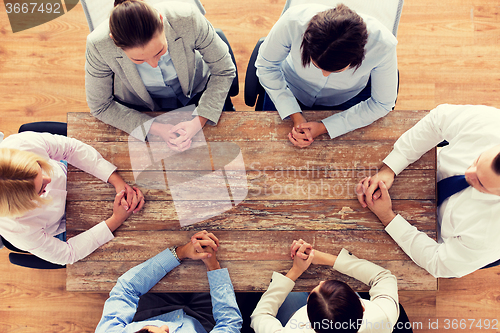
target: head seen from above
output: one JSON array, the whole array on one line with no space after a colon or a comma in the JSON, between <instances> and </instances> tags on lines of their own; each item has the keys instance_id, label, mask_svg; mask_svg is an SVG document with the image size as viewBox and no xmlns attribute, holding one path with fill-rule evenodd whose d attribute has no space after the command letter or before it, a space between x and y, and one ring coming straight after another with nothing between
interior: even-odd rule
<instances>
[{"instance_id":1,"label":"head seen from above","mask_svg":"<svg viewBox=\"0 0 500 333\"><path fill-rule=\"evenodd\" d=\"M134 333L169 333L169 327L166 325L164 325L160 327L154 326L146 326L140 330Z\"/></svg>"},{"instance_id":2,"label":"head seen from above","mask_svg":"<svg viewBox=\"0 0 500 333\"><path fill-rule=\"evenodd\" d=\"M344 282L332 280L321 281L319 285L312 290L307 301L307 311L309 320L313 329L318 333L334 332L336 327L343 327L342 332L357 332L357 329L352 330L350 323L358 323L358 319L362 319L364 310L358 295ZM327 328L322 324L326 322L330 323ZM347 323L342 326L343 323Z\"/></svg>"},{"instance_id":3,"label":"head seen from above","mask_svg":"<svg viewBox=\"0 0 500 333\"><path fill-rule=\"evenodd\" d=\"M343 4L339 4L334 8L316 14L310 21L304 34L301 46L302 58L302 65L306 67L312 64L323 71L323 75L326 76L331 73L344 71L349 68L353 68L357 69L361 65L365 55L365 47L368 37L367 27L360 16Z\"/></svg>"},{"instance_id":4,"label":"head seen from above","mask_svg":"<svg viewBox=\"0 0 500 333\"><path fill-rule=\"evenodd\" d=\"M42 204L48 203L49 199L40 196L45 192L45 188L51 181L50 175L52 170L50 164L45 160L39 156L31 152L7 148L0 148L0 216L14 217L23 215L27 212L38 207Z\"/></svg>"},{"instance_id":5,"label":"head seen from above","mask_svg":"<svg viewBox=\"0 0 500 333\"><path fill-rule=\"evenodd\" d=\"M465 172L465 176L468 183L477 190L481 192L500 196L500 144L487 150L480 155Z\"/></svg>"},{"instance_id":6,"label":"head seen from above","mask_svg":"<svg viewBox=\"0 0 500 333\"><path fill-rule=\"evenodd\" d=\"M114 9L111 13L109 21L110 35L116 46L122 49L130 60L137 64L148 63L152 67L156 67L161 56L167 52L167 44L164 32L163 19L156 9L144 2L139 0L116 0Z\"/></svg>"}]
</instances>

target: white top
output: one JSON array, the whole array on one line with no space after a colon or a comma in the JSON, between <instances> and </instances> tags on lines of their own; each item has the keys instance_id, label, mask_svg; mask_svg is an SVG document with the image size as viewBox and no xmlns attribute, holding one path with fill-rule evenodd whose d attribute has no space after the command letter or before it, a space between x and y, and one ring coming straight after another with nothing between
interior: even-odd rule
<instances>
[{"instance_id":1,"label":"white top","mask_svg":"<svg viewBox=\"0 0 500 333\"><path fill-rule=\"evenodd\" d=\"M460 277L470 273L500 258L500 196L482 193L470 187L446 199L438 210L439 233L437 242L412 226L399 214L385 229L411 258L435 277ZM467 169L481 153L500 143L500 110L492 107L467 105L461 106L447 104L438 106L412 128L403 134L394 145L394 149L383 162L398 174L407 166L417 160L427 151L443 140L447 140L450 144L441 149L437 158L437 180L464 173Z\"/></svg>"},{"instance_id":2,"label":"white top","mask_svg":"<svg viewBox=\"0 0 500 333\"><path fill-rule=\"evenodd\" d=\"M53 171L50 182L46 187L46 192L42 195L52 198L49 203L33 210L21 217L14 218L0 217L0 235L17 247L48 261L59 264L71 264L87 256L97 248L112 239L113 235L104 221L88 230L64 242L54 237L66 230L65 220L66 188L67 175L65 165L59 160L64 160L84 171L89 173L106 182L111 174L115 171L116 167L107 161L92 147L77 140L62 136L45 133L24 132L9 136L0 143L0 148L10 148L33 152L45 159L51 164Z\"/></svg>"},{"instance_id":3,"label":"white top","mask_svg":"<svg viewBox=\"0 0 500 333\"><path fill-rule=\"evenodd\" d=\"M336 260L333 268L342 273L355 278L370 286L370 301L361 299L364 308L363 321L359 323L359 332L391 332L399 316L399 309L397 283L396 277L388 270L368 261L359 259L343 248ZM292 290L295 284L292 280L274 271L271 284L260 300L251 316L251 327L258 333L273 333L277 332L286 333L313 333L307 314L307 305L296 311L284 328L276 317L277 312L287 296Z\"/></svg>"},{"instance_id":4,"label":"white top","mask_svg":"<svg viewBox=\"0 0 500 333\"><path fill-rule=\"evenodd\" d=\"M368 100L361 102L345 111L331 116L323 120L331 139L353 130L367 125L384 116L394 108L397 92L397 60L396 49L397 41L390 31L374 18L363 14L359 14L367 26L368 38L365 48L365 57L359 69L349 69L339 73L331 73L328 77L324 77L321 70L315 67L312 63L307 67L302 67L301 50L302 37L312 17L318 13L333 8L319 4L296 5L287 10L274 26L260 48L256 62L257 72L260 82L274 103L282 119L301 111L296 98L305 105L311 106L315 103L319 105L339 105L354 97L365 88L371 75L371 96Z\"/></svg>"}]
</instances>

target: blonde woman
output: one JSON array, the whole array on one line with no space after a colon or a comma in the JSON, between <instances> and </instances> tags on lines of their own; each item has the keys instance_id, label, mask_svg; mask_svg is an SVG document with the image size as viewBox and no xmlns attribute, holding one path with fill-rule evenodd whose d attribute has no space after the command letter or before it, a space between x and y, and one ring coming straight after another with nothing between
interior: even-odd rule
<instances>
[{"instance_id":1,"label":"blonde woman","mask_svg":"<svg viewBox=\"0 0 500 333\"><path fill-rule=\"evenodd\" d=\"M9 136L0 143L0 235L17 248L27 251L47 261L58 264L71 264L87 256L100 246L114 238L113 233L131 214L140 211L144 204L144 197L139 189L130 187L115 171L116 167L104 159L94 148L77 140L47 133L25 132ZM86 231L66 241L65 236L66 223L65 216L67 167L63 160L114 186L117 194L115 198L111 217ZM90 197L93 193L86 193Z\"/></svg>"}]
</instances>

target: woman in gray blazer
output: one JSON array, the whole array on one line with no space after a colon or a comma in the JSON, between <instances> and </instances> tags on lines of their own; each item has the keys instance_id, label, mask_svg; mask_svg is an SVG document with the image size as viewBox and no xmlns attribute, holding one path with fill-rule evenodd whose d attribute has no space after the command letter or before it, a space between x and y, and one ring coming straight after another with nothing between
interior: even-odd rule
<instances>
[{"instance_id":1,"label":"woman in gray blazer","mask_svg":"<svg viewBox=\"0 0 500 333\"><path fill-rule=\"evenodd\" d=\"M161 136L172 149L183 150L189 147L192 137L208 122L215 126L221 114L223 105L236 72L226 44L220 39L212 26L196 8L190 5L176 2L164 2L153 7L142 1L136 0L116 0L110 19L96 28L87 38L86 65L86 91L87 99L92 115L104 122L122 130L141 140L145 140L147 133ZM155 122L148 116L138 111L157 111L176 108L199 101L193 120L174 125Z\"/></svg>"}]
</instances>

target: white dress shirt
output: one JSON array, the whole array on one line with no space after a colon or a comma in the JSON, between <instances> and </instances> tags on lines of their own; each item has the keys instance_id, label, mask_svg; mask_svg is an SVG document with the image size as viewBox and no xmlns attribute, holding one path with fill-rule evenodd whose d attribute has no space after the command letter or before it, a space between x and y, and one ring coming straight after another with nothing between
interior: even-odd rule
<instances>
[{"instance_id":1,"label":"white dress shirt","mask_svg":"<svg viewBox=\"0 0 500 333\"><path fill-rule=\"evenodd\" d=\"M391 332L399 316L399 309L397 283L396 277L389 271L373 263L356 257L343 248L335 262L333 268L342 273L353 277L370 286L370 301L361 299L364 309L362 322L351 324L359 328L358 332ZM260 300L251 316L251 327L258 333L314 333L307 314L307 305L297 310L284 327L276 317L278 310L296 283L280 273L274 272L272 278L271 284Z\"/></svg>"},{"instance_id":2,"label":"white dress shirt","mask_svg":"<svg viewBox=\"0 0 500 333\"><path fill-rule=\"evenodd\" d=\"M437 242L415 228L399 215L387 226L386 230L409 256L420 266L436 277L460 277L470 273L500 258L500 196L482 193L471 186L445 200L438 210L438 238ZM468 167L485 151L500 143L500 110L492 107L465 105L445 105L438 106L412 128L403 134L394 145L394 149L383 162L397 174L444 139L450 143L439 151L437 159L437 181L455 175L463 175Z\"/></svg>"},{"instance_id":3,"label":"white dress shirt","mask_svg":"<svg viewBox=\"0 0 500 333\"><path fill-rule=\"evenodd\" d=\"M0 148L10 148L33 152L49 162L53 170L51 181L45 188L46 192L42 196L52 199L49 203L30 211L24 215L16 218L0 217L0 235L17 247L48 261L59 264L71 264L87 256L100 246L112 239L113 235L104 221L64 242L54 237L66 230L65 217L66 193L66 183L67 179L66 166L59 160L64 160L84 171L93 175L106 182L111 174L115 171L116 167L107 161L92 147L77 140L62 136L45 133L23 132L23 133L11 135L0 143Z\"/></svg>"},{"instance_id":4,"label":"white dress shirt","mask_svg":"<svg viewBox=\"0 0 500 333\"><path fill-rule=\"evenodd\" d=\"M331 138L339 136L360 127L366 126L390 112L394 106L397 95L397 62L396 49L397 41L390 31L374 18L363 14L359 14L367 26L368 38L365 48L365 57L359 69L348 69L339 73L331 73L328 77L324 77L321 70L315 67L312 63L307 67L302 67L301 50L302 37L312 17L318 13L332 8L321 4L296 5L287 10L274 26L260 48L258 57L255 64L260 82L274 103L282 119L301 111L296 98L305 105L310 106L314 104L332 106L341 104L354 97L365 88L371 75L371 96L368 100L361 102L345 111L322 120Z\"/></svg>"}]
</instances>

